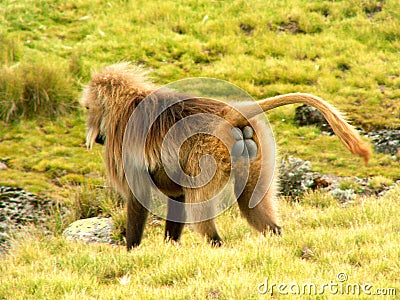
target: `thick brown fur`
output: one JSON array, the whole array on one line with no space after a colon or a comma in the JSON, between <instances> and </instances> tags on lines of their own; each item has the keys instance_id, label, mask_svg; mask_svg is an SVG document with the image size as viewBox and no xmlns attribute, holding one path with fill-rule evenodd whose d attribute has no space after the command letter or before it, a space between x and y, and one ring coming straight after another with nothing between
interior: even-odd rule
<instances>
[{"instance_id":1,"label":"thick brown fur","mask_svg":"<svg viewBox=\"0 0 400 300\"><path fill-rule=\"evenodd\" d=\"M254 117L261 112L253 103L237 104L237 110L220 101L201 98L191 98L173 105L159 117L146 137L144 164L137 162L134 167L138 170L137 177L140 178L140 172L148 170L157 187L170 198L180 202L197 203L214 197L228 181L231 168L230 151L218 138L205 134L200 134L188 139L179 150L179 162L184 172L190 176L197 176L201 171L198 162L203 155L209 154L215 158L217 169L210 182L201 187L193 188L183 187L168 178L161 160L161 146L166 133L177 121L199 113L208 113L222 117L233 126L240 127L251 125L257 134L254 139L260 149L267 149L259 152L250 164L250 175L242 192L236 194L241 213L254 228L263 233L269 230L279 234L281 230L276 210L277 180L276 173L268 175L262 165L270 163L268 140L266 125ZM91 81L84 91L81 102L88 110L88 124L87 144L90 149L96 140L105 138L105 164L108 177L115 188L127 201L127 250L140 244L147 215L147 211L131 192L125 177L122 155L122 148L124 133L130 116L140 102L155 91L156 87L148 81L142 70L131 67L127 62L105 68L101 71L93 74ZM369 147L359 137L355 130L347 124L335 109L320 98L306 94L290 94L258 101L263 111L287 104L301 102L316 106L325 116L342 142L355 154L362 156L367 162L370 155ZM213 219L194 224L198 231L214 244L219 245L222 241L218 233ZM231 127L224 123L213 123L201 118L199 126L212 128L225 136L229 147L235 142L231 135ZM249 209L249 200L257 183L268 185L272 177L272 183L259 204ZM165 234L165 239L179 240L184 224L167 220ZM153 105L157 106L159 102L168 101L169 93L154 96ZM142 135L139 128L133 130L132 143ZM172 203L168 210L168 214L184 214L184 211L175 211ZM150 189L138 186L142 194L150 197ZM200 210L188 213L199 214L208 214ZM145 122L148 114L139 117Z\"/></svg>"}]
</instances>

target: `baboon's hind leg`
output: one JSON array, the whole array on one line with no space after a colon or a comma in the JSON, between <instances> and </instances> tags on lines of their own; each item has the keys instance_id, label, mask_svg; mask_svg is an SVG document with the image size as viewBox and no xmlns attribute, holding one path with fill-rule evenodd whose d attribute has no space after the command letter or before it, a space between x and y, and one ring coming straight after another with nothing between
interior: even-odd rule
<instances>
[{"instance_id":1,"label":"baboon's hind leg","mask_svg":"<svg viewBox=\"0 0 400 300\"><path fill-rule=\"evenodd\" d=\"M214 219L206 221L205 221L193 224L198 232L207 238L208 242L210 242L213 246L217 247L221 246L223 242L222 238L218 234Z\"/></svg>"},{"instance_id":2,"label":"baboon's hind leg","mask_svg":"<svg viewBox=\"0 0 400 300\"><path fill-rule=\"evenodd\" d=\"M223 241L221 237L219 236L214 219L212 218L215 214L215 208L208 205L201 205L201 201L209 200L210 191L205 185L204 187L195 189L187 189L185 192L186 197L186 201L194 205L188 210L189 216L188 220L205 220L193 224L196 231L202 235L207 238L208 242L217 247L222 245Z\"/></svg>"},{"instance_id":3,"label":"baboon's hind leg","mask_svg":"<svg viewBox=\"0 0 400 300\"><path fill-rule=\"evenodd\" d=\"M270 185L269 184L270 176L266 176L269 174L261 174L260 165L253 161L250 166L251 170L248 180L242 192L238 191L235 184L235 192L242 216L247 220L249 224L257 230L263 233L270 231L275 234L281 235L281 228L278 224L278 218L276 210L276 182L274 176ZM249 203L255 188L258 181L261 186L269 188L264 195L260 194L257 197L262 200L254 207L250 209ZM259 189L256 193L260 193Z\"/></svg>"},{"instance_id":4,"label":"baboon's hind leg","mask_svg":"<svg viewBox=\"0 0 400 300\"><path fill-rule=\"evenodd\" d=\"M136 247L140 244L142 237L146 220L148 213L147 209L132 195L127 202L127 216L126 233L126 237L127 247L128 251L134 247Z\"/></svg>"},{"instance_id":5,"label":"baboon's hind leg","mask_svg":"<svg viewBox=\"0 0 400 300\"><path fill-rule=\"evenodd\" d=\"M181 196L177 197L169 197L172 198L168 200L168 209L167 218L164 237L166 241L172 240L173 241L178 241L182 233L184 226L184 222L177 222L177 220L185 221L185 211L183 206L177 205L176 201L177 202L184 203L185 201L185 196Z\"/></svg>"}]
</instances>

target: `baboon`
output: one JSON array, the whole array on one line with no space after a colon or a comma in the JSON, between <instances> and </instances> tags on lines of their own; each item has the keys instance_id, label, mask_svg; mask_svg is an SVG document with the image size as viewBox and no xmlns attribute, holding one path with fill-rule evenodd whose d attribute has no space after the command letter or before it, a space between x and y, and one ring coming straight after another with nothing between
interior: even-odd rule
<instances>
[{"instance_id":1,"label":"baboon","mask_svg":"<svg viewBox=\"0 0 400 300\"><path fill-rule=\"evenodd\" d=\"M222 185L226 184L232 169L238 170L234 176L240 177L240 161L245 151L249 162L249 173L243 188L240 192L233 183L235 196L242 216L258 231L264 233L269 231L276 234L281 233L276 207L277 183L276 171L269 175L263 165L276 158L268 157L268 135L265 123L258 120L257 115L277 107L289 104L302 103L316 107L325 117L342 143L354 154L363 157L367 163L371 153L368 144L362 141L355 129L347 123L338 111L324 100L309 94L297 93L287 94L251 102L241 102L229 105L221 101L198 97L182 97L182 100L168 107L168 102L181 96L177 91L158 91L156 86L147 79L143 71L126 63L118 63L93 74L90 83L85 87L81 101L82 105L88 109L86 145L91 148L95 142L105 145L104 160L108 177L114 188L125 198L127 205L126 241L128 250L140 244L148 211L138 200L128 185L124 170L122 149L124 133L131 115L141 102L147 97L152 98L145 114L140 115L135 128L131 128L128 142L133 145L144 137L141 126L152 113L150 109L164 110L154 122L143 140L145 152L134 153L138 157L132 165L138 182L144 171L148 172L157 188L174 201L169 202L168 215L182 215L186 213L173 203L196 203L209 199L218 193ZM173 146L179 147L179 163L186 175L194 177L202 172L199 163L202 156L209 154L215 158L217 168L211 180L202 186L192 188L172 180L168 176L161 157L163 139L174 124L183 119L199 114L213 115L219 117L212 121L198 117L195 126L208 128L224 138L227 143L223 143L212 134L199 134L190 137L183 143L173 141ZM222 240L217 231L213 218L193 224L198 232L207 238L212 245L221 245ZM179 241L185 222L167 218L165 229L165 240ZM249 202L257 184L266 186L258 204L252 208ZM141 194L150 199L150 189L139 183L134 186ZM200 206L197 211L191 211L195 215L204 214Z\"/></svg>"}]
</instances>

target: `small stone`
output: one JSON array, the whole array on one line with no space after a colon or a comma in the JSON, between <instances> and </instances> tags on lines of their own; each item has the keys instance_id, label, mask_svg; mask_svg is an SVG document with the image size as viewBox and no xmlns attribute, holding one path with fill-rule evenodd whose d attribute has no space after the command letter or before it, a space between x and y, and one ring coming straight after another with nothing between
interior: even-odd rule
<instances>
[{"instance_id":1,"label":"small stone","mask_svg":"<svg viewBox=\"0 0 400 300\"><path fill-rule=\"evenodd\" d=\"M8 168L6 164L0 161L0 170L4 170Z\"/></svg>"},{"instance_id":2,"label":"small stone","mask_svg":"<svg viewBox=\"0 0 400 300\"><path fill-rule=\"evenodd\" d=\"M302 253L301 257L302 259L307 260L312 259L315 255L313 249L312 249L308 247L305 247L302 249Z\"/></svg>"}]
</instances>

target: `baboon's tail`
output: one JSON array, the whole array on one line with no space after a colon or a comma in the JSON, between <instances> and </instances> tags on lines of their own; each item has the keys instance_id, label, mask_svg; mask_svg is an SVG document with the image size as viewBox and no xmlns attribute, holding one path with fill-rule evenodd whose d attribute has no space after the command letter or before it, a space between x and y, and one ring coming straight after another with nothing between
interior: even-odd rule
<instances>
[{"instance_id":1,"label":"baboon's tail","mask_svg":"<svg viewBox=\"0 0 400 300\"><path fill-rule=\"evenodd\" d=\"M364 158L365 162L368 163L371 153L369 145L361 140L360 136L352 126L348 124L338 111L331 105L322 99L311 94L299 93L292 93L290 94L281 95L254 102L245 102L237 104L235 108L229 107L225 113L224 118L232 123L241 123L263 112L266 112L272 109L289 104L302 103L315 107L323 114L335 133L344 145L354 154Z\"/></svg>"}]
</instances>

